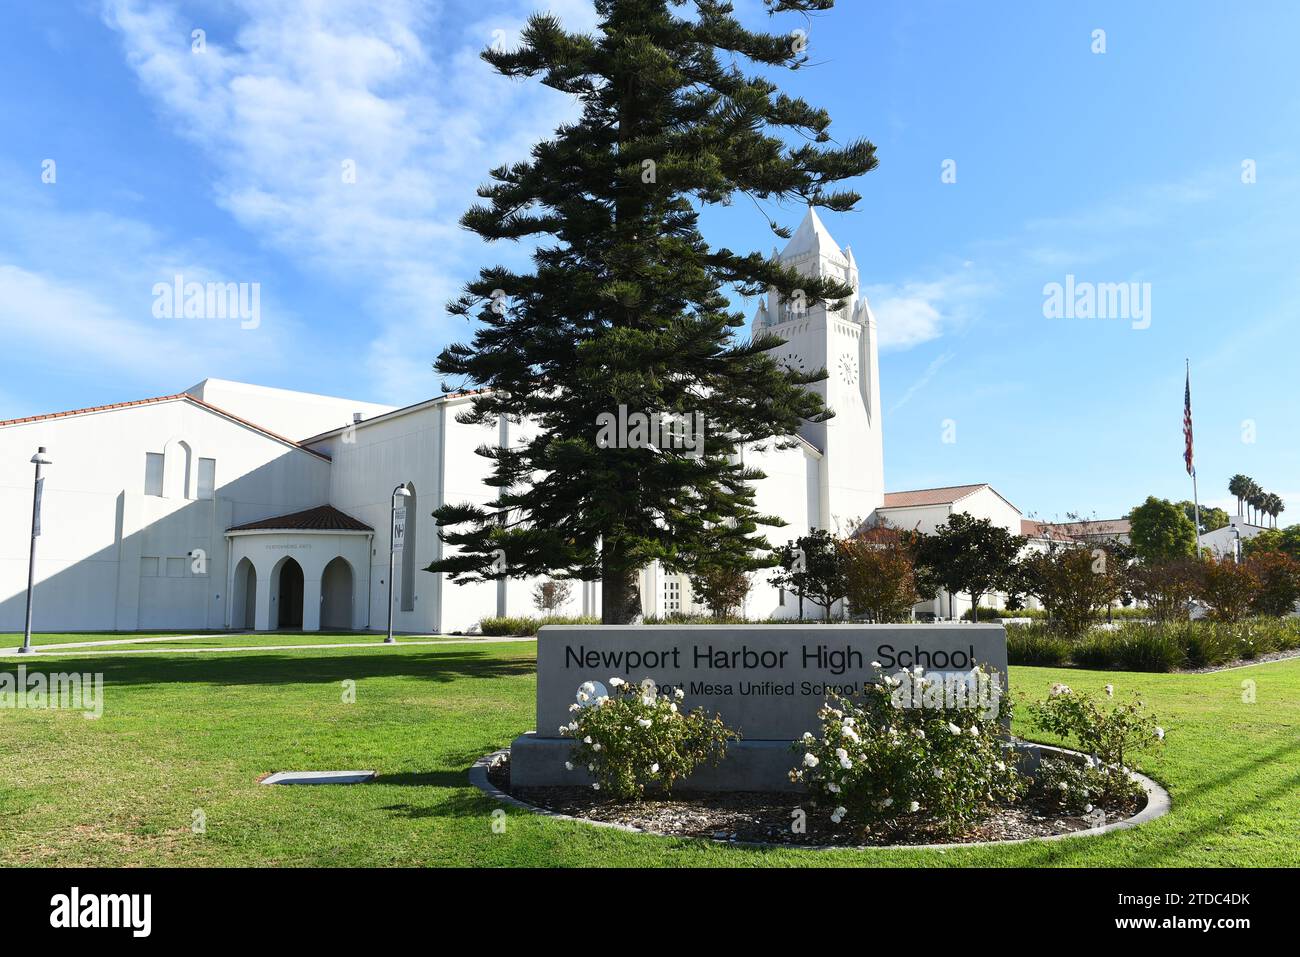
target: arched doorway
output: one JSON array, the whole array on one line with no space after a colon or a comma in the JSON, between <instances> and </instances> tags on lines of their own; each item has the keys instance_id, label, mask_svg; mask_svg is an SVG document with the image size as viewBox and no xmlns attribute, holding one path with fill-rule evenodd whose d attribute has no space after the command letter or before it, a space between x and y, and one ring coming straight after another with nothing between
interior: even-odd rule
<instances>
[{"instance_id":1,"label":"arched doorway","mask_svg":"<svg viewBox=\"0 0 1300 957\"><path fill-rule=\"evenodd\" d=\"M278 574L277 628L301 628L303 624L303 611L304 577L302 568L294 558L287 558L281 563Z\"/></svg>"},{"instance_id":2,"label":"arched doorway","mask_svg":"<svg viewBox=\"0 0 1300 957\"><path fill-rule=\"evenodd\" d=\"M240 560L235 570L231 606L231 628L251 630L255 628L255 621L257 582L256 568L246 556Z\"/></svg>"},{"instance_id":3,"label":"arched doorway","mask_svg":"<svg viewBox=\"0 0 1300 957\"><path fill-rule=\"evenodd\" d=\"M348 630L354 629L353 618L353 575L351 565L340 556L333 559L326 566L322 574L321 587L321 628Z\"/></svg>"}]
</instances>

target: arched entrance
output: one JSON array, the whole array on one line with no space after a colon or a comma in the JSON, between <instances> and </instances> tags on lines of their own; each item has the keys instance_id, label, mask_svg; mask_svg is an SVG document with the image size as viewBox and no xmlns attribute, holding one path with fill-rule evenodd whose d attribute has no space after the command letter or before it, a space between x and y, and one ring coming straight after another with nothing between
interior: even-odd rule
<instances>
[{"instance_id":1,"label":"arched entrance","mask_svg":"<svg viewBox=\"0 0 1300 957\"><path fill-rule=\"evenodd\" d=\"M278 599L276 607L277 618L275 628L303 628L303 609L304 575L301 566L292 558L285 558L279 567L278 576Z\"/></svg>"},{"instance_id":2,"label":"arched entrance","mask_svg":"<svg viewBox=\"0 0 1300 957\"><path fill-rule=\"evenodd\" d=\"M353 598L354 588L352 567L342 556L333 559L327 564L322 574L321 585L321 629L331 629L350 630L354 628L353 617Z\"/></svg>"},{"instance_id":3,"label":"arched entrance","mask_svg":"<svg viewBox=\"0 0 1300 957\"><path fill-rule=\"evenodd\" d=\"M231 606L231 628L252 630L256 627L255 621L257 582L256 567L246 556L240 560L235 569Z\"/></svg>"}]
</instances>

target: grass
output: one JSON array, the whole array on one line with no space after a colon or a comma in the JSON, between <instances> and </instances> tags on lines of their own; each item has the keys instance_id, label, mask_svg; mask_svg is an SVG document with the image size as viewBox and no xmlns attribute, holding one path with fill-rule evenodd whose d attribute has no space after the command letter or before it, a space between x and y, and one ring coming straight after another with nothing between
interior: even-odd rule
<instances>
[{"instance_id":1,"label":"grass","mask_svg":"<svg viewBox=\"0 0 1300 957\"><path fill-rule=\"evenodd\" d=\"M93 648L67 649L68 653L89 654L101 647L106 649L129 648L133 649L232 648L295 645L313 645L345 643L382 643L385 635L375 632L313 632L292 631L276 633L259 632L239 634L192 632L165 633L160 635L128 633L33 635L33 647L91 641L107 643ZM399 644L405 641L465 640L454 636L410 636L396 635ZM21 646L21 636L0 635L0 648ZM200 635L194 638L186 638L182 635ZM137 639L152 638L146 642ZM166 640L174 635L176 640Z\"/></svg>"},{"instance_id":2,"label":"grass","mask_svg":"<svg viewBox=\"0 0 1300 957\"><path fill-rule=\"evenodd\" d=\"M32 645L36 646L74 642L119 639L136 639L140 638L178 636L196 634L222 634L218 632L209 632L202 630L190 631L151 631L44 633L32 633ZM19 647L23 642L23 633L0 633L0 648Z\"/></svg>"},{"instance_id":3,"label":"grass","mask_svg":"<svg viewBox=\"0 0 1300 957\"><path fill-rule=\"evenodd\" d=\"M671 866L1295 866L1300 853L1300 659L1211 674L1136 674L1014 667L1012 689L1040 698L1055 680L1092 692L1114 682L1119 697L1139 689L1169 731L1165 747L1143 766L1172 791L1173 813L1133 831L1036 845L932 851L896 850L846 851L764 850L624 833L507 810L505 833L493 833L491 813L499 806L466 783L467 766L533 725L535 647L527 643L363 649L61 657L57 669L104 672L106 704L103 718L93 721L69 711L0 711L0 735L5 755L0 785L0 862L10 865ZM256 778L275 769L377 769L377 782L351 787L265 787ZM344 681L355 681L356 703L343 702ZM206 834L191 832L196 810L204 813ZM1253 682L1255 704L1242 702L1245 681ZM13 671L20 658L0 659L0 671Z\"/></svg>"}]
</instances>

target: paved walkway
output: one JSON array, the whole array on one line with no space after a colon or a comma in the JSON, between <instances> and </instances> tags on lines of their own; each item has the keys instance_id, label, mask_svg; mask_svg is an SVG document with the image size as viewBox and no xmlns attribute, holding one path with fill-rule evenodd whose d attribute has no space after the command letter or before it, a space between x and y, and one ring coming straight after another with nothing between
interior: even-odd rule
<instances>
[{"instance_id":1,"label":"paved walkway","mask_svg":"<svg viewBox=\"0 0 1300 957\"><path fill-rule=\"evenodd\" d=\"M404 646L457 645L471 644L535 642L536 637L489 637L448 639L435 636L400 638L392 645L385 644L382 637L367 641L270 645L226 646L194 648L137 648L101 647L196 639L206 639L236 636L243 633L167 636L74 642L33 646L33 653L20 655L18 647L0 649L0 657L16 657L27 658L53 656L84 655L86 649L101 649L94 652L99 655L266 651L359 648L375 649L396 648Z\"/></svg>"}]
</instances>

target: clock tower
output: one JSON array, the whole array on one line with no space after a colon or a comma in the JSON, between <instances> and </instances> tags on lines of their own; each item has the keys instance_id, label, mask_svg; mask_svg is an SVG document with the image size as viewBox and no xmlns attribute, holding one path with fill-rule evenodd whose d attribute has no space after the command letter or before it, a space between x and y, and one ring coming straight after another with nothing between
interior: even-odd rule
<instances>
[{"instance_id":1,"label":"clock tower","mask_svg":"<svg viewBox=\"0 0 1300 957\"><path fill-rule=\"evenodd\" d=\"M828 378L811 386L836 415L824 423L805 422L799 434L822 452L819 471L820 527L836 532L849 533L851 521L867 519L884 502L883 451L876 320L866 299L859 295L859 271L851 250L839 248L812 207L778 259L807 277L831 277L851 287L853 296L842 310L832 310L832 303L808 299L798 289L787 299L770 289L754 318L754 332L771 331L787 341L772 352L786 366L803 371L826 369Z\"/></svg>"}]
</instances>

